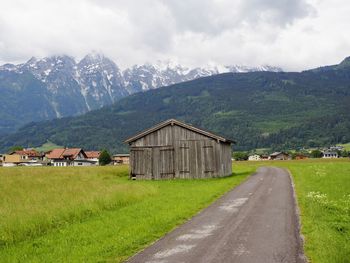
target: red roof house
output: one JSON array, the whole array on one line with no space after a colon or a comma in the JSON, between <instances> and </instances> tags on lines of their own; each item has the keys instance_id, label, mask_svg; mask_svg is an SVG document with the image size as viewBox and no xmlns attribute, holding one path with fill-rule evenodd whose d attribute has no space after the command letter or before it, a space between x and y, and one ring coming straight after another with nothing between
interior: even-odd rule
<instances>
[{"instance_id":1,"label":"red roof house","mask_svg":"<svg viewBox=\"0 0 350 263\"><path fill-rule=\"evenodd\" d=\"M46 154L46 158L50 160L52 165L55 166L85 166L94 164L90 161L89 161L87 156L83 149L79 148L63 148L59 149L54 149Z\"/></svg>"}]
</instances>

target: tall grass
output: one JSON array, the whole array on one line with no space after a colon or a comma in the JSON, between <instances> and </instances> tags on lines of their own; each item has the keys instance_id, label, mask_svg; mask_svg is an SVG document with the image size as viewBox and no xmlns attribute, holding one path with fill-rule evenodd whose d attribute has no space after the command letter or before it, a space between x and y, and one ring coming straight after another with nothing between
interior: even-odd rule
<instances>
[{"instance_id":1,"label":"tall grass","mask_svg":"<svg viewBox=\"0 0 350 263\"><path fill-rule=\"evenodd\" d=\"M163 235L179 224L183 222L224 193L242 181L251 173L244 168L237 170L235 175L227 178L194 180L146 181L130 181L127 177L127 167L116 167L60 168L20 167L14 168L0 169L0 229L2 244L0 248L0 261L7 262L76 262L89 261L93 262L110 260L120 262Z\"/></svg>"},{"instance_id":2,"label":"tall grass","mask_svg":"<svg viewBox=\"0 0 350 263\"><path fill-rule=\"evenodd\" d=\"M140 200L144 197L155 194L155 188L135 184L131 184L126 178L128 172L126 167L100 167L80 168L70 167L66 168L50 167L29 167L21 168L0 168L0 246L7 246L13 243L42 235L53 229L76 222L81 221L107 210L115 209Z\"/></svg>"}]
</instances>

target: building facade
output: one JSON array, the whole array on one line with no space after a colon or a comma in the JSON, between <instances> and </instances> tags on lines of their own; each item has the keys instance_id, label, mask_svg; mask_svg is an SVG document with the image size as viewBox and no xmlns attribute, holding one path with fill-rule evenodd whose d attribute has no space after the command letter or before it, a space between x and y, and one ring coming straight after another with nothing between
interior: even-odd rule
<instances>
[{"instance_id":1,"label":"building facade","mask_svg":"<svg viewBox=\"0 0 350 263\"><path fill-rule=\"evenodd\" d=\"M35 150L31 149L22 149L24 150L20 150L12 152L8 154L3 154L2 159L3 166L11 167L12 166L35 166L42 165L43 158L43 154L40 153Z\"/></svg>"},{"instance_id":2,"label":"building facade","mask_svg":"<svg viewBox=\"0 0 350 263\"><path fill-rule=\"evenodd\" d=\"M94 165L94 162L90 161L82 148L63 148L61 149L54 149L47 154L46 157L50 162L52 166L58 167L73 166L89 166Z\"/></svg>"},{"instance_id":3,"label":"building facade","mask_svg":"<svg viewBox=\"0 0 350 263\"><path fill-rule=\"evenodd\" d=\"M87 157L88 160L95 165L99 165L99 159L101 152L99 151L85 151L85 153Z\"/></svg>"},{"instance_id":4,"label":"building facade","mask_svg":"<svg viewBox=\"0 0 350 263\"><path fill-rule=\"evenodd\" d=\"M322 158L339 158L338 153L334 151L324 151L323 154Z\"/></svg>"},{"instance_id":5,"label":"building facade","mask_svg":"<svg viewBox=\"0 0 350 263\"><path fill-rule=\"evenodd\" d=\"M130 138L126 141L130 146L130 177L134 179L156 179L191 178L204 178L228 176L232 174L232 152L231 145L233 141L200 129L194 127L173 119L171 119L155 126L137 135Z\"/></svg>"},{"instance_id":6,"label":"building facade","mask_svg":"<svg viewBox=\"0 0 350 263\"><path fill-rule=\"evenodd\" d=\"M260 161L261 159L260 155L254 154L256 155L250 155L248 158L249 161Z\"/></svg>"},{"instance_id":7,"label":"building facade","mask_svg":"<svg viewBox=\"0 0 350 263\"><path fill-rule=\"evenodd\" d=\"M272 160L290 160L292 159L291 155L287 154L289 153L281 152L275 152L271 154L270 153L269 159Z\"/></svg>"},{"instance_id":8,"label":"building facade","mask_svg":"<svg viewBox=\"0 0 350 263\"><path fill-rule=\"evenodd\" d=\"M114 165L130 164L130 154L116 154L112 156L112 161Z\"/></svg>"}]
</instances>

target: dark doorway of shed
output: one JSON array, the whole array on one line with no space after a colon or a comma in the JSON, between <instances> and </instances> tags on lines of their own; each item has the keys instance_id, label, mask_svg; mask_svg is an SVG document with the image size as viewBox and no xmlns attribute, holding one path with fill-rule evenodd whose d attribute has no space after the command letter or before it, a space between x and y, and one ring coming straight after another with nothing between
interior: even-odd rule
<instances>
[{"instance_id":1,"label":"dark doorway of shed","mask_svg":"<svg viewBox=\"0 0 350 263\"><path fill-rule=\"evenodd\" d=\"M152 148L148 147L139 147L131 149L130 153L132 162L131 165L131 178L144 179L151 179L152 177Z\"/></svg>"},{"instance_id":2,"label":"dark doorway of shed","mask_svg":"<svg viewBox=\"0 0 350 263\"><path fill-rule=\"evenodd\" d=\"M132 164L131 167L131 178L146 179L173 179L175 176L174 151L174 148L170 146L165 146L161 147L135 147L131 149Z\"/></svg>"}]
</instances>

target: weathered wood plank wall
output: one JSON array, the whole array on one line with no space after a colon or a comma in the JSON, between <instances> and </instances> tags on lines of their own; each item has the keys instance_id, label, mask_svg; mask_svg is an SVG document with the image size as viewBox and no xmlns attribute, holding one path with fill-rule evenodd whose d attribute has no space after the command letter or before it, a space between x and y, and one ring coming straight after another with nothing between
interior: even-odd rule
<instances>
[{"instance_id":1,"label":"weathered wood plank wall","mask_svg":"<svg viewBox=\"0 0 350 263\"><path fill-rule=\"evenodd\" d=\"M136 140L131 143L131 153L130 157L131 173L141 179L160 179L183 178L206 178L230 175L232 173L231 152L231 147L230 143L224 143L187 129L176 125L169 125L146 135Z\"/></svg>"}]
</instances>

